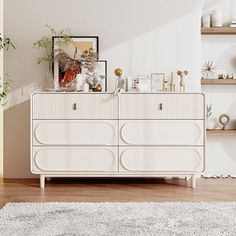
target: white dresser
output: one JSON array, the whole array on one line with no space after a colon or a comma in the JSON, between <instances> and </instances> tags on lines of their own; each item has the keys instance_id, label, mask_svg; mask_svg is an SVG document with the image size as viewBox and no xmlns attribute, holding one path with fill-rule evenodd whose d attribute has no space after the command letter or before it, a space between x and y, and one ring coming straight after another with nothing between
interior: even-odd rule
<instances>
[{"instance_id":1,"label":"white dresser","mask_svg":"<svg viewBox=\"0 0 236 236\"><path fill-rule=\"evenodd\" d=\"M32 94L31 103L31 172L40 175L40 184L43 189L45 185L45 177L68 177L72 176L95 177L163 177L167 176L174 177L191 177L193 189L196 185L196 175L204 171L205 159L205 102L204 95L199 93L125 93L114 99L112 93L52 93L43 92Z\"/></svg>"}]
</instances>

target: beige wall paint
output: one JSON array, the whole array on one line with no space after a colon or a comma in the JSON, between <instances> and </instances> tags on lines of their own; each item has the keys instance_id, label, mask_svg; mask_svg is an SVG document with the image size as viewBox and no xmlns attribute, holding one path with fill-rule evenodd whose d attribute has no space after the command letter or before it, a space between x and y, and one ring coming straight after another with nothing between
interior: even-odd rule
<instances>
[{"instance_id":1,"label":"beige wall paint","mask_svg":"<svg viewBox=\"0 0 236 236\"><path fill-rule=\"evenodd\" d=\"M29 142L29 98L32 91L44 78L46 69L45 65L37 65L35 59L37 55L42 55L42 52L33 50L32 43L47 33L44 26L46 23L58 29L71 28L73 35L98 35L100 40L100 58L108 61L108 76L110 91L114 89L114 71L115 67L122 67L124 74L133 73L169 72L187 68L192 78L187 82L188 91L200 91L200 36L200 18L203 1L187 0L118 0L70 0L66 1L62 0L5 0L4 5L4 31L14 40L17 50L10 50L4 57L4 68L15 82L10 98L13 107L4 111L4 177L11 178L23 178L32 177L29 167Z\"/></svg>"},{"instance_id":2,"label":"beige wall paint","mask_svg":"<svg viewBox=\"0 0 236 236\"><path fill-rule=\"evenodd\" d=\"M2 177L3 173L3 110L1 106L0 107L0 177ZM3 0L0 0L0 31L2 35L3 33ZM0 78L3 78L3 52L0 52ZM1 80L0 82L1 84Z\"/></svg>"}]
</instances>

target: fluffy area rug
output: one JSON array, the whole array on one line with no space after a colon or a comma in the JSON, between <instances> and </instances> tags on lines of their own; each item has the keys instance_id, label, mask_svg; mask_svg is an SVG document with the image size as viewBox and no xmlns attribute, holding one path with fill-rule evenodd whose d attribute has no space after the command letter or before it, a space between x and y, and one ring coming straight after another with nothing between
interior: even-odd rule
<instances>
[{"instance_id":1,"label":"fluffy area rug","mask_svg":"<svg viewBox=\"0 0 236 236\"><path fill-rule=\"evenodd\" d=\"M3 236L26 236L31 235L35 236L60 235L93 235L97 236L104 235L114 236L137 235L161 235L165 236L172 235L185 235L189 236L196 235L200 236L236 235L236 202L228 203L153 203L144 202L146 203L10 203L0 210L0 235Z\"/></svg>"}]
</instances>

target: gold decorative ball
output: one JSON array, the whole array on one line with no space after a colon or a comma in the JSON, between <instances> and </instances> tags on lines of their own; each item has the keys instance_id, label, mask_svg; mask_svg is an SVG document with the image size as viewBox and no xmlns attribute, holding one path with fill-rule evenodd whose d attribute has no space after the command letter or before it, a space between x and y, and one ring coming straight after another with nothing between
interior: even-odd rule
<instances>
[{"instance_id":1,"label":"gold decorative ball","mask_svg":"<svg viewBox=\"0 0 236 236\"><path fill-rule=\"evenodd\" d=\"M115 73L116 76L120 77L122 74L122 70L120 68L116 68L114 73Z\"/></svg>"}]
</instances>

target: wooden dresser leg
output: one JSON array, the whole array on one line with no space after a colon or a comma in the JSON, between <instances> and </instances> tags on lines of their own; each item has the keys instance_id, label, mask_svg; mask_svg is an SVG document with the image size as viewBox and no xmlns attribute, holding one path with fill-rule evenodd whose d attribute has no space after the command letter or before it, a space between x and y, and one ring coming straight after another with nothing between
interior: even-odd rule
<instances>
[{"instance_id":1,"label":"wooden dresser leg","mask_svg":"<svg viewBox=\"0 0 236 236\"><path fill-rule=\"evenodd\" d=\"M40 175L40 188L44 189L45 187L45 176L44 175Z\"/></svg>"},{"instance_id":2,"label":"wooden dresser leg","mask_svg":"<svg viewBox=\"0 0 236 236\"><path fill-rule=\"evenodd\" d=\"M191 180L192 184L192 188L195 189L196 187L196 176L194 175L193 174Z\"/></svg>"}]
</instances>

